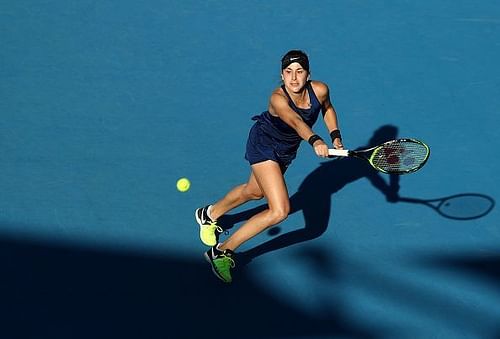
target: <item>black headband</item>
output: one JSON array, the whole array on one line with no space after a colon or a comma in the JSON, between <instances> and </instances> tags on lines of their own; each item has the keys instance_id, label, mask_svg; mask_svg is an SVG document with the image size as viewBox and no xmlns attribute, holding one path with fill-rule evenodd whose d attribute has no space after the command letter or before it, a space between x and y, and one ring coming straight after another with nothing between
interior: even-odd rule
<instances>
[{"instance_id":1,"label":"black headband","mask_svg":"<svg viewBox=\"0 0 500 339\"><path fill-rule=\"evenodd\" d=\"M285 69L286 68L291 64L295 62L299 63L302 67L304 69L309 72L309 63L308 56L303 52L299 50L293 50L291 51L290 51L284 55L281 61L281 70Z\"/></svg>"}]
</instances>

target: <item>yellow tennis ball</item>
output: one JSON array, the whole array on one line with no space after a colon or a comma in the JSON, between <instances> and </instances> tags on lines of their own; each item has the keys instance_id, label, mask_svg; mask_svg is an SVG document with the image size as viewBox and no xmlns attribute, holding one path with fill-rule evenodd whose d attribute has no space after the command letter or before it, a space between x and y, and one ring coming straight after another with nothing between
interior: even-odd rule
<instances>
[{"instance_id":1,"label":"yellow tennis ball","mask_svg":"<svg viewBox=\"0 0 500 339\"><path fill-rule=\"evenodd\" d=\"M181 192L186 192L190 187L190 181L186 178L180 178L177 182L177 189Z\"/></svg>"}]
</instances>

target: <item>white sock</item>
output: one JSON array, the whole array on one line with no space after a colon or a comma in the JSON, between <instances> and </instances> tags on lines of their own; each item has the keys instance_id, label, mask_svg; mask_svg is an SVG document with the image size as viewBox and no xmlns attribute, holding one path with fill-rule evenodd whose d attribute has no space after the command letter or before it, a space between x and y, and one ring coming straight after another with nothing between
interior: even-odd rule
<instances>
[{"instance_id":1,"label":"white sock","mask_svg":"<svg viewBox=\"0 0 500 339\"><path fill-rule=\"evenodd\" d=\"M207 208L207 215L213 222L214 220L211 215L211 213L212 205L208 205L210 206Z\"/></svg>"},{"instance_id":2,"label":"white sock","mask_svg":"<svg viewBox=\"0 0 500 339\"><path fill-rule=\"evenodd\" d=\"M222 244L223 243L218 243L215 247L215 249L221 253L224 253L224 250L222 249L220 249L220 247Z\"/></svg>"}]
</instances>

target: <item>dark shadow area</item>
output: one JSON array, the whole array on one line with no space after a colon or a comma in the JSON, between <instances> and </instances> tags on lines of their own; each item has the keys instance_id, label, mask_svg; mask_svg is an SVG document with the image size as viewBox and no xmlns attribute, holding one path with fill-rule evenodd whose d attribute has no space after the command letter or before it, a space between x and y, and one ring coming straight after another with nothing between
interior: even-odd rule
<instances>
[{"instance_id":1,"label":"dark shadow area","mask_svg":"<svg viewBox=\"0 0 500 339\"><path fill-rule=\"evenodd\" d=\"M476 278L496 289L500 293L500 251L495 254L461 253L454 255L444 255L440 254L432 255L418 259L419 263L427 267L436 268L442 270L458 273L468 277L474 276Z\"/></svg>"},{"instance_id":2,"label":"dark shadow area","mask_svg":"<svg viewBox=\"0 0 500 339\"><path fill-rule=\"evenodd\" d=\"M464 279L471 279L479 281L491 289L496 291L500 296L500 256L499 252L486 254L470 252L464 252L455 254L428 254L418 257L415 261L418 265L428 268L435 269L442 272L451 272L463 276ZM498 324L496 328L495 335L489 337L493 338L500 339L500 319L494 323ZM480 291L484 288L479 283L476 288Z\"/></svg>"},{"instance_id":3,"label":"dark shadow area","mask_svg":"<svg viewBox=\"0 0 500 339\"><path fill-rule=\"evenodd\" d=\"M472 305L463 302L463 297L452 288L447 288L454 283L443 282L443 286L430 285L422 282L433 280L433 276L427 272L419 272L419 276L425 279L414 279L414 275L396 274L388 270L381 270L366 263L351 258L343 265L348 265L349 269L357 275L356 285L359 289L383 299L384 303L396 305L402 314L408 312L417 314L417 318L423 317L432 320L437 324L436 329L441 326L452 329L469 337L491 338L492 327L497 323L494 315L487 312L482 312ZM407 337L402 332L401 337ZM412 270L415 270L412 262Z\"/></svg>"},{"instance_id":4,"label":"dark shadow area","mask_svg":"<svg viewBox=\"0 0 500 339\"><path fill-rule=\"evenodd\" d=\"M357 159L338 158L321 163L319 167L309 174L306 177L299 187L297 192L290 197L291 209L290 214L302 211L304 218L304 228L282 234L239 255L240 264L249 262L256 257L271 251L277 250L298 243L314 239L322 235L327 229L331 213L332 197L337 192L350 183L363 178L369 179L370 183L385 195L387 200L393 202L397 201L399 188L399 175L384 175L388 181L365 161ZM257 213L266 209L268 204L264 204L255 208L238 213L221 217L219 221L223 228L230 229L237 223L247 220ZM358 149L366 148L397 138L398 131L397 127L390 125L385 125L376 130L366 145Z\"/></svg>"},{"instance_id":5,"label":"dark shadow area","mask_svg":"<svg viewBox=\"0 0 500 339\"><path fill-rule=\"evenodd\" d=\"M0 242L1 274L0 286L1 290L0 315L2 324L0 331L0 338L49 338L53 339L124 338L282 338L326 336L339 336L343 338L382 338L385 332L378 328L369 327L343 313L341 295L336 305L330 305L327 311L316 314L306 313L292 303L286 304L273 297L273 292L258 285L245 273L245 269L239 271L235 283L228 285L218 281L212 274L208 265L202 258L190 260L182 256L154 256L40 243L3 238Z\"/></svg>"}]
</instances>

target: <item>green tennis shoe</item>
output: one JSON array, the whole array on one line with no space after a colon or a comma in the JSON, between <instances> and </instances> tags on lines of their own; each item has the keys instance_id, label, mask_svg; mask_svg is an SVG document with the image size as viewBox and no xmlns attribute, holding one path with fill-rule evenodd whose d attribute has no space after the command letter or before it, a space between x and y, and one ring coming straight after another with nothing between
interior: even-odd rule
<instances>
[{"instance_id":1,"label":"green tennis shoe","mask_svg":"<svg viewBox=\"0 0 500 339\"><path fill-rule=\"evenodd\" d=\"M228 249L223 251L219 250L214 246L204 254L207 261L211 264L213 273L221 280L226 283L231 283L232 281L231 271L235 266L235 262L233 258L234 252Z\"/></svg>"}]
</instances>

